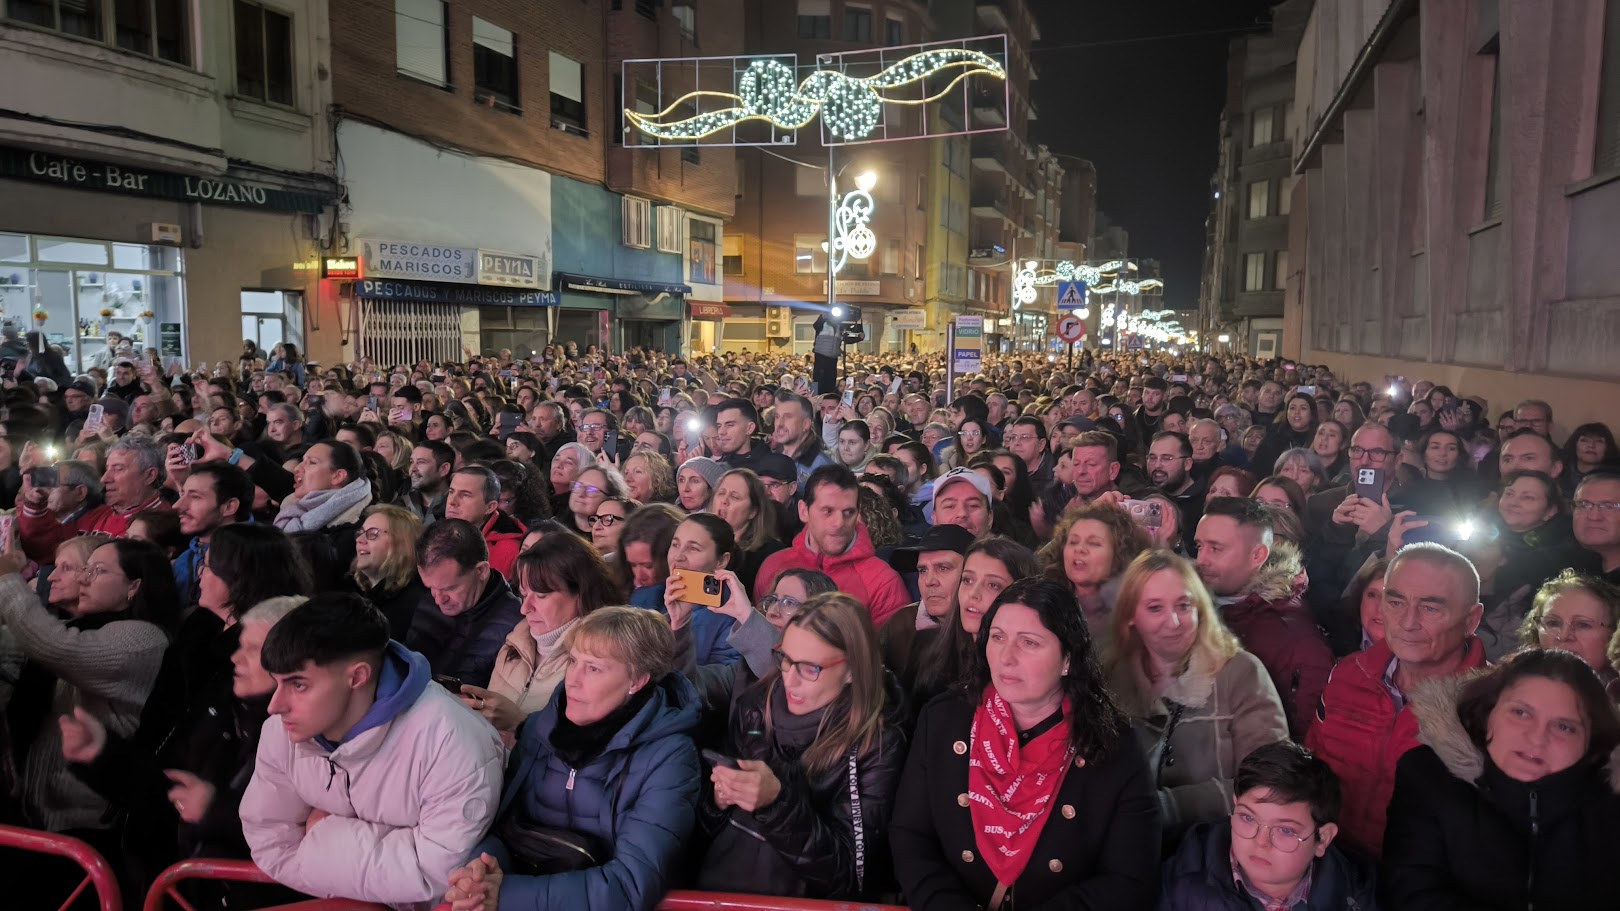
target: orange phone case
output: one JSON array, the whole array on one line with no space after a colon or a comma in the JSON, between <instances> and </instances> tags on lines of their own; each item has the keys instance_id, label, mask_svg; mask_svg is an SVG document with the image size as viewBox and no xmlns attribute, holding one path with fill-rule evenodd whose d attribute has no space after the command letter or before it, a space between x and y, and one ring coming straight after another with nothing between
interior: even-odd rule
<instances>
[{"instance_id":1,"label":"orange phone case","mask_svg":"<svg viewBox=\"0 0 1620 911\"><path fill-rule=\"evenodd\" d=\"M704 593L704 579L712 578L712 574L675 568L674 572L682 578L685 585L685 592L681 599L687 602L708 607L717 607L722 603L720 592L712 595Z\"/></svg>"}]
</instances>

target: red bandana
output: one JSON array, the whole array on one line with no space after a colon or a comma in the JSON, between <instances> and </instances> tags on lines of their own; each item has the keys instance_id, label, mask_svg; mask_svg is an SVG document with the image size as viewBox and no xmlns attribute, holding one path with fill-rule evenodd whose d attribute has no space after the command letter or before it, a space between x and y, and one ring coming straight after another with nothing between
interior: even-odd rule
<instances>
[{"instance_id":1,"label":"red bandana","mask_svg":"<svg viewBox=\"0 0 1620 911\"><path fill-rule=\"evenodd\" d=\"M1041 832L1053 797L1059 790L1074 755L1069 742L1071 704L1065 699L1062 708L1064 719L1026 745L1020 747L1015 722L1006 704L990 685L976 710L970 734L968 781L971 818L980 852L1000 884L1010 886L1021 876Z\"/></svg>"}]
</instances>

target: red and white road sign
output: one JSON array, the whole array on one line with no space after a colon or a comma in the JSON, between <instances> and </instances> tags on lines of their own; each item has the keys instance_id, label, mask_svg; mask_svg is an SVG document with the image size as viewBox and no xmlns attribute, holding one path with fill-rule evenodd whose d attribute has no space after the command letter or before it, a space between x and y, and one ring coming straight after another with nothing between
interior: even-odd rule
<instances>
[{"instance_id":1,"label":"red and white road sign","mask_svg":"<svg viewBox=\"0 0 1620 911\"><path fill-rule=\"evenodd\" d=\"M1085 326L1083 321L1074 315L1068 315L1061 318L1057 324L1056 333L1058 338L1066 342L1072 343L1077 342L1085 336Z\"/></svg>"}]
</instances>

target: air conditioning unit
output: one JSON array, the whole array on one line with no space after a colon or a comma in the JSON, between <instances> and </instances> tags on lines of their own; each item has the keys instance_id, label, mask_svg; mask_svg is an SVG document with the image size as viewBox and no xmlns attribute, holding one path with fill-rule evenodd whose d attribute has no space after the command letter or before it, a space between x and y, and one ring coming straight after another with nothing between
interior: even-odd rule
<instances>
[{"instance_id":1,"label":"air conditioning unit","mask_svg":"<svg viewBox=\"0 0 1620 911\"><path fill-rule=\"evenodd\" d=\"M149 237L150 243L161 244L178 245L182 243L182 230L180 225L167 223L151 223L149 227L150 231Z\"/></svg>"},{"instance_id":2,"label":"air conditioning unit","mask_svg":"<svg viewBox=\"0 0 1620 911\"><path fill-rule=\"evenodd\" d=\"M766 338L791 338L791 308L787 306L769 306L765 307L766 317Z\"/></svg>"}]
</instances>

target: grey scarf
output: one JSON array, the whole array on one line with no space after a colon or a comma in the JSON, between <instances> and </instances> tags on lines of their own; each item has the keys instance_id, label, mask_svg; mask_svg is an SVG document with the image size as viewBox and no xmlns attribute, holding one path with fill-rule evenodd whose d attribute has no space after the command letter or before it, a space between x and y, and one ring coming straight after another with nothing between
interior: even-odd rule
<instances>
[{"instance_id":1,"label":"grey scarf","mask_svg":"<svg viewBox=\"0 0 1620 911\"><path fill-rule=\"evenodd\" d=\"M284 502L273 523L278 528L288 533L320 530L327 527L357 521L371 500L371 486L369 480L357 479L341 488L311 492L297 499Z\"/></svg>"}]
</instances>

